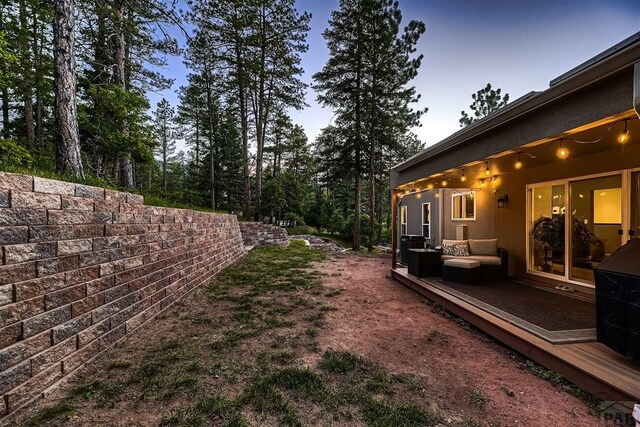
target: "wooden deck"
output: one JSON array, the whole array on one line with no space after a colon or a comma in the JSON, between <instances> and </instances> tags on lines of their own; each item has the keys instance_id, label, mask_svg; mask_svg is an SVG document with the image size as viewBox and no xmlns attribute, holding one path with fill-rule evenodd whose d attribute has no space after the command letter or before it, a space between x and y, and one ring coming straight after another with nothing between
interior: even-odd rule
<instances>
[{"instance_id":1,"label":"wooden deck","mask_svg":"<svg viewBox=\"0 0 640 427\"><path fill-rule=\"evenodd\" d=\"M532 360L562 375L568 380L602 400L616 402L630 410L635 402L640 402L640 364L622 356L600 343L558 344L554 345L508 322L430 284L428 280L409 275L405 267L391 270L391 277L442 306L447 310L460 317Z\"/></svg>"}]
</instances>

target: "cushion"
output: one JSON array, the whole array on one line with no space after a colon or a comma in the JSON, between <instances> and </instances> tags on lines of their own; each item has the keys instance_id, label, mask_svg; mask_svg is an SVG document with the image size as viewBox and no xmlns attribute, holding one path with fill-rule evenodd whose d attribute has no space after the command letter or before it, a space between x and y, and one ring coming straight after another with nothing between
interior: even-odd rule
<instances>
[{"instance_id":1,"label":"cushion","mask_svg":"<svg viewBox=\"0 0 640 427\"><path fill-rule=\"evenodd\" d=\"M468 257L468 259L480 262L480 264L485 265L494 265L499 266L503 263L502 262L501 258L497 256L479 255L472 255Z\"/></svg>"},{"instance_id":2,"label":"cushion","mask_svg":"<svg viewBox=\"0 0 640 427\"><path fill-rule=\"evenodd\" d=\"M468 245L459 245L455 244L457 245L453 245L453 255L463 257L468 257L470 254Z\"/></svg>"},{"instance_id":3,"label":"cushion","mask_svg":"<svg viewBox=\"0 0 640 427\"><path fill-rule=\"evenodd\" d=\"M442 255L448 256L452 256L455 255L455 245L451 244L443 244L442 247Z\"/></svg>"},{"instance_id":4,"label":"cushion","mask_svg":"<svg viewBox=\"0 0 640 427\"><path fill-rule=\"evenodd\" d=\"M498 248L498 244L497 239L469 239L469 243L470 251L471 255L481 255L496 256Z\"/></svg>"},{"instance_id":5,"label":"cushion","mask_svg":"<svg viewBox=\"0 0 640 427\"><path fill-rule=\"evenodd\" d=\"M443 239L442 241L442 245L452 245L456 244L461 245L463 244L468 245L468 240L453 240Z\"/></svg>"},{"instance_id":6,"label":"cushion","mask_svg":"<svg viewBox=\"0 0 640 427\"><path fill-rule=\"evenodd\" d=\"M468 256L470 253L468 246L468 240L452 240L442 239L442 255ZM457 246L466 246L466 252L464 248L457 248Z\"/></svg>"},{"instance_id":7,"label":"cushion","mask_svg":"<svg viewBox=\"0 0 640 427\"><path fill-rule=\"evenodd\" d=\"M443 265L450 267L469 269L480 267L480 262L466 258L451 258L444 261Z\"/></svg>"}]
</instances>

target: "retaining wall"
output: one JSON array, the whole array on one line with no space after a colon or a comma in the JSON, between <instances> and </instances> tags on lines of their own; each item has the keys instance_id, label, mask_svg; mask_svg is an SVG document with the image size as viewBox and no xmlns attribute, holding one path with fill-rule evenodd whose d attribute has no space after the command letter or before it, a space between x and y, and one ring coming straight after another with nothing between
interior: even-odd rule
<instances>
[{"instance_id":1,"label":"retaining wall","mask_svg":"<svg viewBox=\"0 0 640 427\"><path fill-rule=\"evenodd\" d=\"M285 228L259 222L241 222L239 223L242 234L245 247L275 246L286 246L288 243L288 234Z\"/></svg>"},{"instance_id":2,"label":"retaining wall","mask_svg":"<svg viewBox=\"0 0 640 427\"><path fill-rule=\"evenodd\" d=\"M145 206L141 196L94 187L0 172L0 416L10 413L31 400L42 396L47 389L78 369L89 360L164 310L181 297L245 254L237 218L232 215L205 213L187 210Z\"/></svg>"}]
</instances>

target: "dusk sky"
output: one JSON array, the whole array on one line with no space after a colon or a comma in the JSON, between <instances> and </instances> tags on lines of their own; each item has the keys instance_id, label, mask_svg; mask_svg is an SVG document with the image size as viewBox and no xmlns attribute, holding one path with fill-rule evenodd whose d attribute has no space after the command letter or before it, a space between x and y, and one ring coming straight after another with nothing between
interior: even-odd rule
<instances>
[{"instance_id":1,"label":"dusk sky","mask_svg":"<svg viewBox=\"0 0 640 427\"><path fill-rule=\"evenodd\" d=\"M400 0L404 24L413 19L425 22L426 30L419 43L418 52L424 55L423 63L414 84L422 95L420 107L428 107L429 111L422 119L422 127L413 130L427 146L436 143L459 129L460 110L468 110L472 94L489 83L509 94L511 102L528 92L545 90L551 80L640 30L640 0L576 0L572 1L478 0ZM321 32L327 27L331 11L338 8L338 0L297 0L297 10L312 12L311 30L308 36L309 51L301 58L305 73L302 78L309 84L313 74L322 68L329 55ZM315 92L309 87L306 98L309 107L302 111L290 113L294 122L304 127L311 142L329 123L334 113L317 105ZM176 79L172 92L186 82L185 75L186 71L179 58L171 58L168 73ZM175 106L177 102L175 94L163 93ZM153 107L161 97L153 94L151 100Z\"/></svg>"}]
</instances>

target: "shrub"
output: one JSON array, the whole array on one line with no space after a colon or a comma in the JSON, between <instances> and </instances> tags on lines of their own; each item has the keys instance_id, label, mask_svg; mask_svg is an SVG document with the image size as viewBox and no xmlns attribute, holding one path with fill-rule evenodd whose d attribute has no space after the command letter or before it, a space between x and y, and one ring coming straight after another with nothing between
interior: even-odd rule
<instances>
[{"instance_id":1,"label":"shrub","mask_svg":"<svg viewBox=\"0 0 640 427\"><path fill-rule=\"evenodd\" d=\"M28 151L13 141L6 139L0 139L0 167L31 167L35 161Z\"/></svg>"},{"instance_id":2,"label":"shrub","mask_svg":"<svg viewBox=\"0 0 640 427\"><path fill-rule=\"evenodd\" d=\"M297 226L304 226L306 225L304 221L301 216L295 213L291 212L288 212L283 218L287 221L295 221Z\"/></svg>"}]
</instances>

